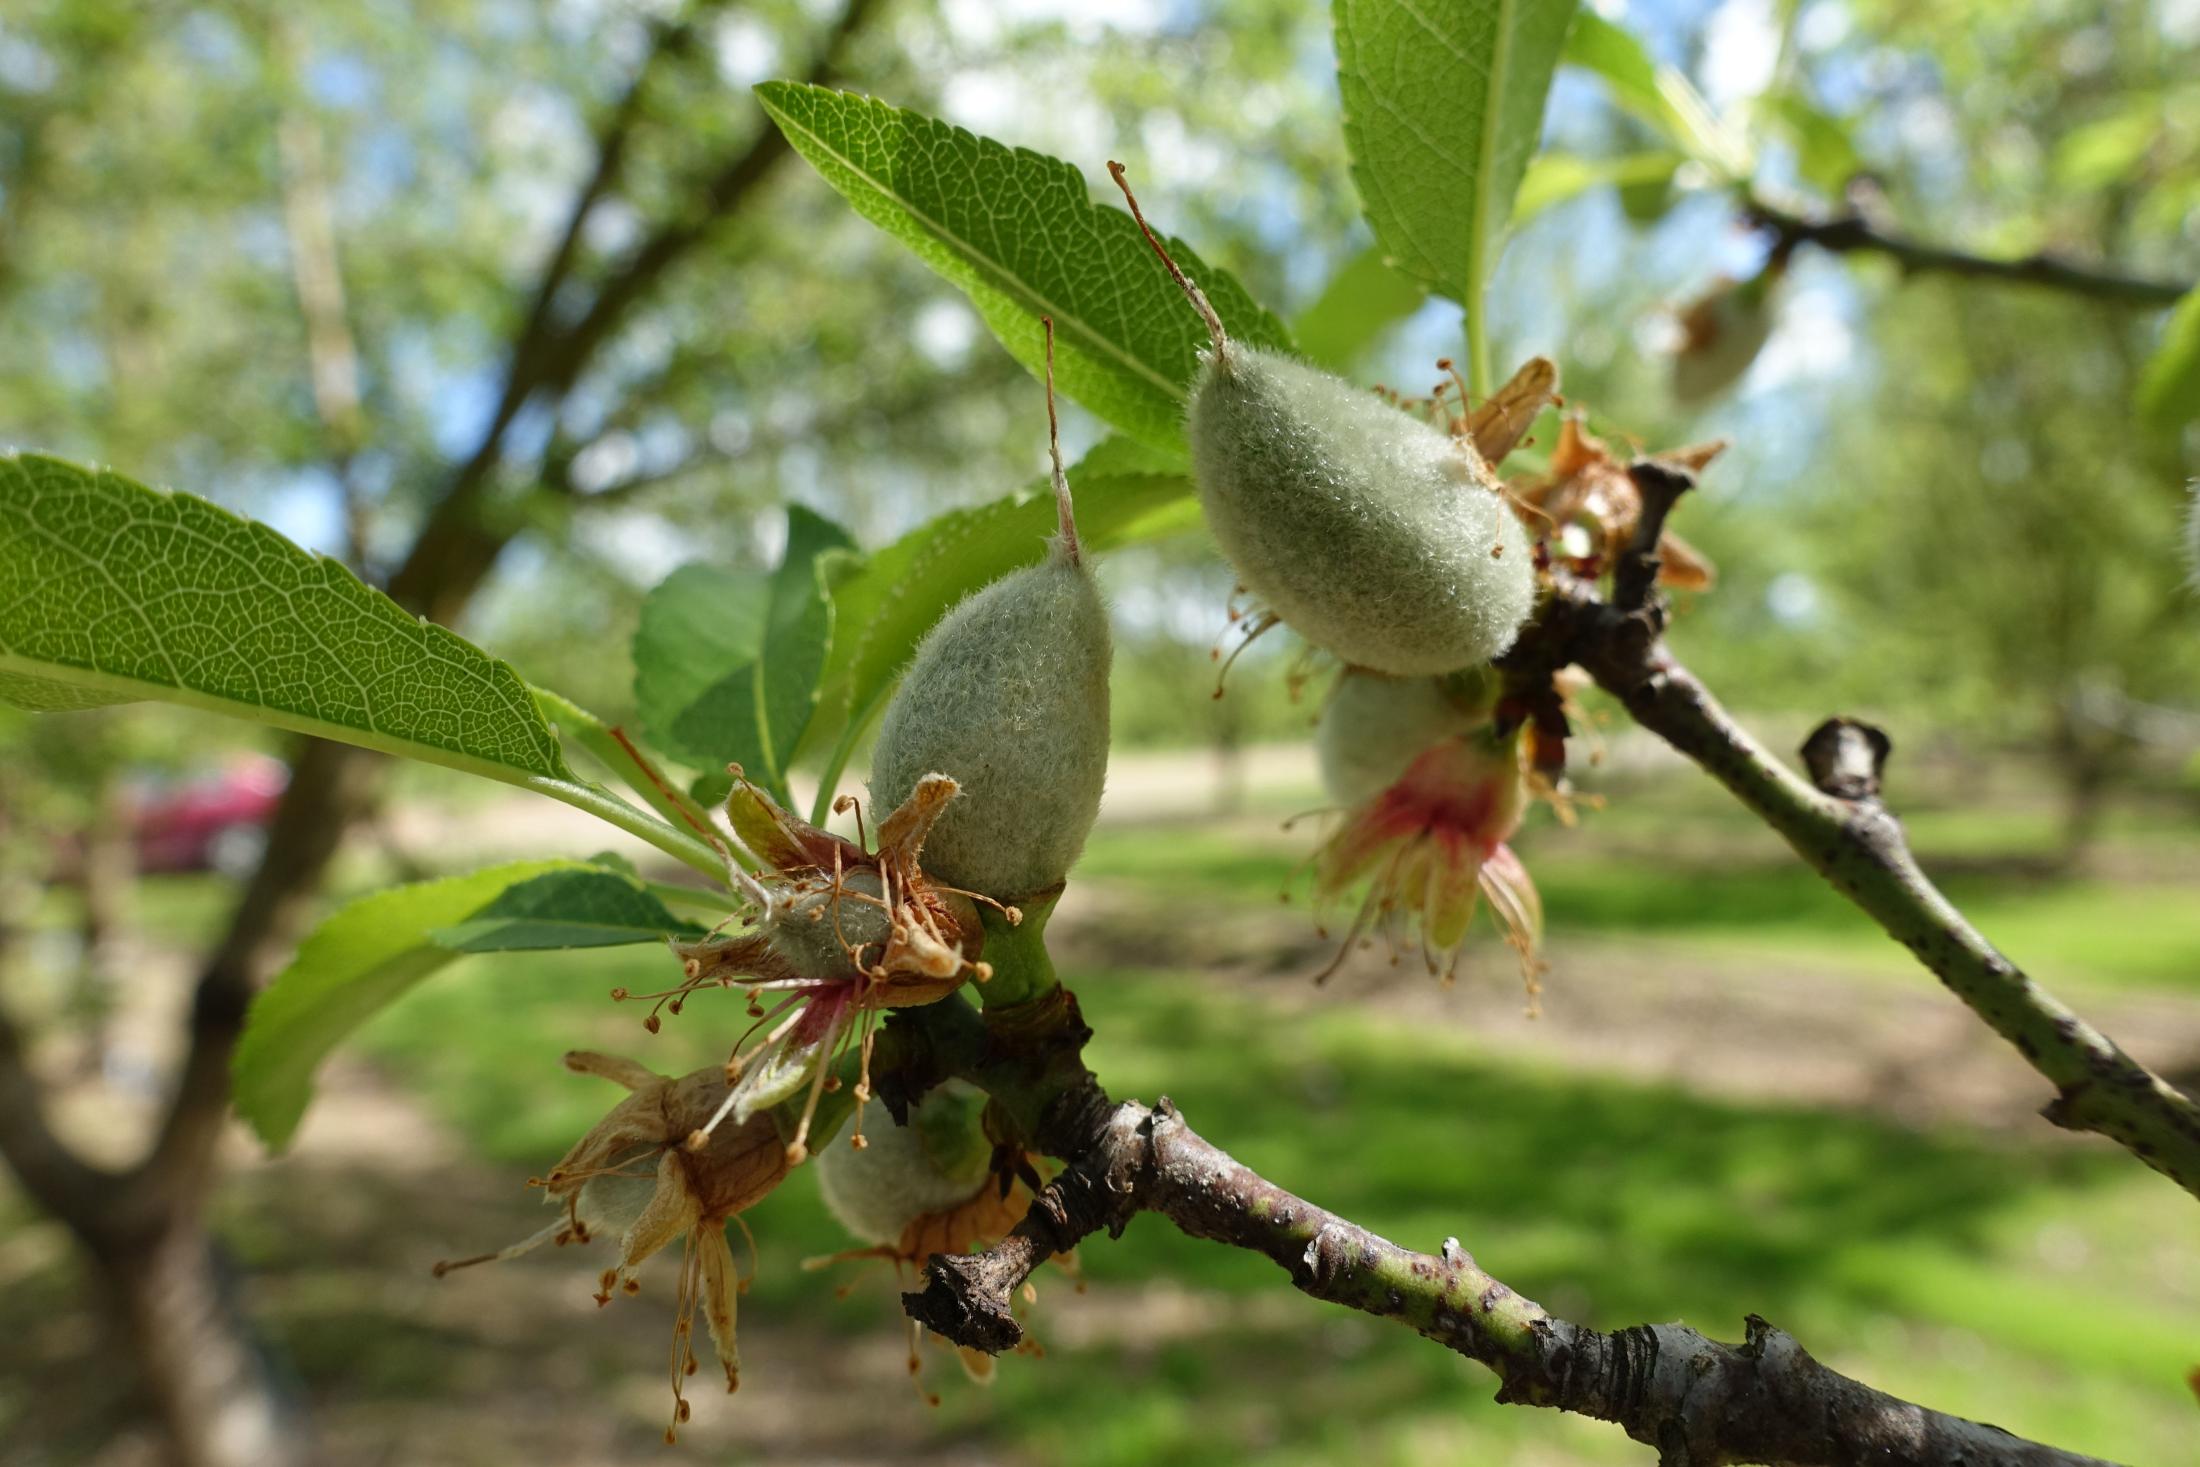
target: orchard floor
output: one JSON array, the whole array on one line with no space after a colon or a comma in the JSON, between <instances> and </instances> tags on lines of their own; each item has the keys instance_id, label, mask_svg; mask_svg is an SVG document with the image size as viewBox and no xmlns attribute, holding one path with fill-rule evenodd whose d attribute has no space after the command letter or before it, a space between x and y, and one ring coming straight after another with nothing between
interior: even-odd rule
<instances>
[{"instance_id":1,"label":"orchard floor","mask_svg":"<svg viewBox=\"0 0 2200 1467\"><path fill-rule=\"evenodd\" d=\"M1308 983L1330 954L1302 907L1275 898L1310 836L1277 823L1304 795L1289 772L1255 784L1251 814L1211 818L1126 776L1057 925L1059 962L1098 1034L1090 1058L1118 1096L1170 1095L1202 1132L1269 1176L1394 1238L1426 1248L1457 1234L1489 1270L1561 1314L1605 1326L1677 1318L1731 1339L1749 1311L1770 1317L1832 1363L1898 1394L2132 1464L2200 1462L2200 1407L2183 1377L2200 1362L2200 1231L2190 1199L2122 1154L2039 1122L2045 1087L1903 954L1693 781L1656 779L1567 833L1541 820L1521 844L1546 898L1551 966L1539 1019L1527 1019L1506 951L1484 932L1455 988L1365 952L1321 990ZM625 951L476 963L438 977L384 1016L330 1069L297 1148L271 1163L240 1137L219 1212L240 1295L314 1420L327 1464L913 1463L1155 1464L1484 1461L1523 1464L1642 1462L1645 1454L1608 1427L1492 1402L1488 1373L1396 1328L1304 1300L1265 1262L1185 1239L1152 1217L1085 1249L1086 1290L1045 1275L1032 1323L1045 1357L1007 1359L992 1389L970 1387L946 1351L927 1350L928 1408L910 1385L891 1281L879 1269L803 1272L799 1260L843 1245L800 1178L751 1214L763 1270L742 1306L743 1390L699 1395L678 1456L663 1447L671 1264L653 1267L642 1296L597 1309L588 1261L559 1252L434 1280L429 1264L522 1237L543 1215L523 1185L609 1103L608 1089L557 1068L563 1048L614 1048L675 1071L721 1050L725 1032L702 1001L653 1039L604 990L649 981L662 959ZM2015 791L1898 791L1920 844L1988 934L2144 1059L2189 1078L2200 1074L2200 857L2190 807L2146 803L2121 812L2087 877L2055 877L2008 855L2045 850L2053 818ZM0 1193L0 1461L114 1467L157 1460L119 1349L102 1339L62 1236ZM141 982L176 987L220 894L190 879L144 893ZM70 1118L126 1116L128 1104L87 1085ZM501 805L467 813L466 829L517 839ZM157 1003L117 1037L163 1029ZM1999 813L1961 814L1955 793Z\"/></svg>"}]
</instances>

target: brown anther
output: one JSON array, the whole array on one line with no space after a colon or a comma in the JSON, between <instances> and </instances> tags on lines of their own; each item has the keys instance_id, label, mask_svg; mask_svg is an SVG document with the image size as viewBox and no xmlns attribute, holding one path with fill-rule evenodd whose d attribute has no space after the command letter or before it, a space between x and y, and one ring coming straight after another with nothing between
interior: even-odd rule
<instances>
[{"instance_id":1,"label":"brown anther","mask_svg":"<svg viewBox=\"0 0 2200 1467\"><path fill-rule=\"evenodd\" d=\"M610 997L615 1001L625 1001L629 996L629 990L623 986L615 986L610 991Z\"/></svg>"},{"instance_id":2,"label":"brown anther","mask_svg":"<svg viewBox=\"0 0 2200 1467\"><path fill-rule=\"evenodd\" d=\"M796 1142L786 1147L786 1155L787 1163L790 1167L800 1165L807 1160L809 1153L806 1143Z\"/></svg>"},{"instance_id":3,"label":"brown anther","mask_svg":"<svg viewBox=\"0 0 2200 1467\"><path fill-rule=\"evenodd\" d=\"M858 1132L851 1137L851 1148L857 1150L863 1150L868 1148L869 1142L865 1136Z\"/></svg>"},{"instance_id":4,"label":"brown anther","mask_svg":"<svg viewBox=\"0 0 2200 1467\"><path fill-rule=\"evenodd\" d=\"M838 1075L827 1075L823 1082L823 1089L825 1093L837 1093L842 1087L842 1083Z\"/></svg>"},{"instance_id":5,"label":"brown anther","mask_svg":"<svg viewBox=\"0 0 2200 1467\"><path fill-rule=\"evenodd\" d=\"M661 1019L656 1015L652 1014L643 1020L643 1026L649 1033L654 1034L661 1032L662 1026Z\"/></svg>"},{"instance_id":6,"label":"brown anther","mask_svg":"<svg viewBox=\"0 0 2200 1467\"><path fill-rule=\"evenodd\" d=\"M703 1130L699 1128L690 1132L685 1139L685 1149L691 1152L699 1152L705 1149L709 1142L709 1135Z\"/></svg>"}]
</instances>

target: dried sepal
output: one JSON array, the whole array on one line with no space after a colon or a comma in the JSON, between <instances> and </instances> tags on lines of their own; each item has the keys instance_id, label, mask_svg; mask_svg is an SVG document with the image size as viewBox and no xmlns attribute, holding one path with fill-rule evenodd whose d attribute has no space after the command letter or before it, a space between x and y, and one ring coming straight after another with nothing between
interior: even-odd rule
<instances>
[{"instance_id":1,"label":"dried sepal","mask_svg":"<svg viewBox=\"0 0 2200 1467\"><path fill-rule=\"evenodd\" d=\"M724 1233L729 1222L776 1187L788 1170L786 1150L772 1116L758 1115L745 1124L720 1129L700 1148L689 1143L705 1120L720 1110L729 1087L722 1066L708 1066L674 1080L629 1059L579 1050L564 1057L568 1069L612 1080L631 1092L580 1139L545 1177L533 1180L566 1214L561 1221L497 1253L436 1264L438 1277L463 1266L516 1258L545 1243L587 1243L600 1233L616 1236L616 1255L597 1277L596 1301L603 1306L622 1293L637 1293L640 1264L677 1240L682 1244L670 1368L674 1405L667 1441L690 1414L683 1387L694 1366L692 1343L695 1314L702 1312L731 1393L739 1384L734 1301L742 1285Z\"/></svg>"},{"instance_id":2,"label":"dried sepal","mask_svg":"<svg viewBox=\"0 0 2200 1467\"><path fill-rule=\"evenodd\" d=\"M1544 476L1512 485L1512 491L1545 529L1552 559L1587 577L1603 574L1632 539L1642 511L1642 494L1628 472L1629 462L1613 454L1604 441L1586 431L1579 413L1565 416ZM1717 571L1708 558L1668 529L1659 538L1660 583L1678 589L1701 590L1711 587ZM1651 461L1695 475L1726 449L1725 440L1715 440L1647 456Z\"/></svg>"},{"instance_id":3,"label":"dried sepal","mask_svg":"<svg viewBox=\"0 0 2200 1467\"><path fill-rule=\"evenodd\" d=\"M959 792L955 780L934 773L917 780L909 797L880 824L876 851L803 821L738 774L727 804L729 821L748 846L773 865L762 877L771 904L742 931L670 944L684 972L680 986L652 998L675 1008L697 989L719 987L747 990L755 1023L735 1046L723 1070L729 1086L718 1109L697 1126L698 1147L728 1118L739 1127L767 1109L809 1092L785 1150L792 1163L807 1158L809 1131L834 1058L852 1042L861 1049L856 1134L861 1135L861 1103L868 1099L871 1026L880 1011L935 1002L989 971L976 957L983 931L968 895L935 884L922 869L926 837Z\"/></svg>"}]
</instances>

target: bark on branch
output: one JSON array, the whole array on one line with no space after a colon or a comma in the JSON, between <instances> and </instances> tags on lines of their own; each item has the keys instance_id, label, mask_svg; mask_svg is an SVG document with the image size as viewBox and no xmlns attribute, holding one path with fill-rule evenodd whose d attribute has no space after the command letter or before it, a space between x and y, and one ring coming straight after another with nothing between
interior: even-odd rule
<instances>
[{"instance_id":1,"label":"bark on branch","mask_svg":"<svg viewBox=\"0 0 2200 1467\"><path fill-rule=\"evenodd\" d=\"M1399 1246L1262 1178L1195 1133L1165 1098L1153 1109L1134 1103L1082 1108L1089 1127L1068 1168L1042 1193L1019 1228L988 1253L930 1259L924 1290L903 1296L908 1314L955 1342L995 1353L1016 1343L1022 1332L1008 1310L1013 1294L1037 1265L1104 1227L1116 1232L1139 1210L1163 1214L1188 1234L1266 1255L1311 1297L1398 1322L1497 1373L1499 1401L1557 1409L1615 1423L1673 1467L1750 1463L1951 1467L1955 1464L2074 1467L2099 1462L1888 1396L1820 1364L1790 1335L1751 1315L1740 1344L1719 1343L1679 1324L1639 1325L1608 1333L1558 1318L1484 1271L1455 1238L1430 1255Z\"/></svg>"},{"instance_id":2,"label":"bark on branch","mask_svg":"<svg viewBox=\"0 0 2200 1467\"><path fill-rule=\"evenodd\" d=\"M2140 1064L1996 950L1928 879L1910 851L1900 822L1879 800L1879 774L1891 746L1879 729L1837 719L1814 734L1802 753L1817 783L1806 782L1750 736L1663 643L1664 610L1651 592L1656 566L1648 564L1665 518L1687 485L1662 467L1655 476L1635 475L1645 503L1634 540L1614 572L1615 598L1608 604L1579 584L1557 586L1504 664L1509 677L1537 677L1576 664L1625 705L1634 720L1702 767L1788 842L1804 861L1913 954L2057 1089L2044 1114L2055 1125L2109 1137L2193 1194L2200 1197L2200 1105Z\"/></svg>"}]
</instances>

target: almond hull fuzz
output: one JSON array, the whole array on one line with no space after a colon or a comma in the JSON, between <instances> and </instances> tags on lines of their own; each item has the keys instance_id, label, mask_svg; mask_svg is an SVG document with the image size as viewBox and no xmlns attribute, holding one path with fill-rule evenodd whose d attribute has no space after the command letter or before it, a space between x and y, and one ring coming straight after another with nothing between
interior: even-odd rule
<instances>
[{"instance_id":1,"label":"almond hull fuzz","mask_svg":"<svg viewBox=\"0 0 2200 1467\"><path fill-rule=\"evenodd\" d=\"M880 808L895 806L929 773L948 774L960 785L961 794L942 811L924 845L924 867L936 881L1008 903L1060 884L1075 861L1098 812L1108 751L1110 640L1105 608L1089 569L1056 551L1039 565L1013 573L972 596L944 617L922 643L883 720L869 786Z\"/></svg>"},{"instance_id":2,"label":"almond hull fuzz","mask_svg":"<svg viewBox=\"0 0 2200 1467\"><path fill-rule=\"evenodd\" d=\"M1459 735L1488 722L1497 680L1483 669L1444 677L1398 678L1358 668L1344 670L1321 714L1316 734L1316 750L1324 789L1343 806L1357 806L1375 798L1402 776L1415 759L1440 740Z\"/></svg>"},{"instance_id":3,"label":"almond hull fuzz","mask_svg":"<svg viewBox=\"0 0 2200 1467\"><path fill-rule=\"evenodd\" d=\"M908 1124L873 1127L862 1150L847 1146L826 1147L817 1160L819 1187L830 1212L855 1237L865 1244L882 1247L896 1244L917 1218L949 1211L966 1202L992 1182L992 1147L981 1126L985 1095L963 1082L951 1082L933 1091L910 1110Z\"/></svg>"},{"instance_id":4,"label":"almond hull fuzz","mask_svg":"<svg viewBox=\"0 0 2200 1467\"><path fill-rule=\"evenodd\" d=\"M1508 649L1535 600L1533 546L1474 447L1320 370L1271 352L1229 341L1212 352L1192 399L1188 423L1196 478L1211 531L1249 592L1308 641L1353 664L1399 675L1441 673L1487 661Z\"/></svg>"}]
</instances>

